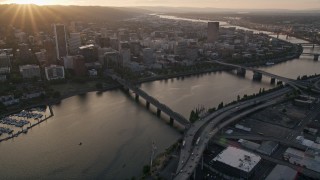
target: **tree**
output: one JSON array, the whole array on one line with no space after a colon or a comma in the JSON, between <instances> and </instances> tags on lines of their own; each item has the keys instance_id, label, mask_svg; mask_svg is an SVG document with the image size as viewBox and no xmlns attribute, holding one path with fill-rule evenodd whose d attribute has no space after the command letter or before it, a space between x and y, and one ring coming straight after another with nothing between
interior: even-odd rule
<instances>
[{"instance_id":1,"label":"tree","mask_svg":"<svg viewBox=\"0 0 320 180\"><path fill-rule=\"evenodd\" d=\"M241 99L239 94L237 97L237 101L240 101Z\"/></svg>"},{"instance_id":2,"label":"tree","mask_svg":"<svg viewBox=\"0 0 320 180\"><path fill-rule=\"evenodd\" d=\"M53 94L53 98L60 98L61 97L61 93L59 91L55 91Z\"/></svg>"},{"instance_id":3,"label":"tree","mask_svg":"<svg viewBox=\"0 0 320 180\"><path fill-rule=\"evenodd\" d=\"M103 88L103 84L99 82L97 83L96 84L96 88L98 89L102 89Z\"/></svg>"},{"instance_id":4,"label":"tree","mask_svg":"<svg viewBox=\"0 0 320 180\"><path fill-rule=\"evenodd\" d=\"M199 113L194 111L193 109L190 114L190 115L189 119L191 123L193 123L197 120L199 119Z\"/></svg>"},{"instance_id":5,"label":"tree","mask_svg":"<svg viewBox=\"0 0 320 180\"><path fill-rule=\"evenodd\" d=\"M207 111L210 113L212 113L217 110L216 109L214 106L214 108L211 108Z\"/></svg>"},{"instance_id":6,"label":"tree","mask_svg":"<svg viewBox=\"0 0 320 180\"><path fill-rule=\"evenodd\" d=\"M298 75L297 80L301 80L301 77L299 76Z\"/></svg>"},{"instance_id":7,"label":"tree","mask_svg":"<svg viewBox=\"0 0 320 180\"><path fill-rule=\"evenodd\" d=\"M6 107L1 101L0 104L0 113L7 111Z\"/></svg>"},{"instance_id":8,"label":"tree","mask_svg":"<svg viewBox=\"0 0 320 180\"><path fill-rule=\"evenodd\" d=\"M222 109L224 107L224 103L222 102L218 105L218 109Z\"/></svg>"},{"instance_id":9,"label":"tree","mask_svg":"<svg viewBox=\"0 0 320 180\"><path fill-rule=\"evenodd\" d=\"M146 175L150 173L150 169L151 169L149 165L145 165L143 168L143 174Z\"/></svg>"}]
</instances>

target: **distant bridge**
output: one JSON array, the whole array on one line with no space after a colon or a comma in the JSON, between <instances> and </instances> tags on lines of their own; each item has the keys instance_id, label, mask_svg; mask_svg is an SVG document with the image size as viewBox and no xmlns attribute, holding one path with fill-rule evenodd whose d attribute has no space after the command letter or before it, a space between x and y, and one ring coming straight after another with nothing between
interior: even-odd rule
<instances>
[{"instance_id":1,"label":"distant bridge","mask_svg":"<svg viewBox=\"0 0 320 180\"><path fill-rule=\"evenodd\" d=\"M316 61L320 60L319 59L320 54L318 53L303 53L300 55L307 55L314 56L314 60Z\"/></svg>"},{"instance_id":2,"label":"distant bridge","mask_svg":"<svg viewBox=\"0 0 320 180\"><path fill-rule=\"evenodd\" d=\"M239 65L227 63L215 60L211 61L213 62L222 65L237 68L237 74L242 75L244 75L247 70L251 71L254 73L253 78L255 80L261 80L263 75L271 78L271 83L275 83L275 79L279 80L289 85L295 89L298 90L301 88L302 89L307 89L309 88L311 84L305 82L299 81L292 79L284 77L267 72L257 69L255 69L251 67L247 67ZM312 88L311 91L316 93L320 93L320 90Z\"/></svg>"},{"instance_id":3,"label":"distant bridge","mask_svg":"<svg viewBox=\"0 0 320 180\"><path fill-rule=\"evenodd\" d=\"M157 116L160 116L162 111L163 112L166 113L170 118L170 124L173 125L174 123L174 121L176 121L185 127L188 127L190 124L190 122L184 117L180 114L174 111L164 104L160 103L158 100L153 97L149 95L145 92L139 88L135 86L121 78L115 75L111 75L112 79L115 80L122 85L125 89L133 91L135 94L135 99L138 100L140 96L146 100L146 106L149 110L150 104L154 105L157 109Z\"/></svg>"}]
</instances>

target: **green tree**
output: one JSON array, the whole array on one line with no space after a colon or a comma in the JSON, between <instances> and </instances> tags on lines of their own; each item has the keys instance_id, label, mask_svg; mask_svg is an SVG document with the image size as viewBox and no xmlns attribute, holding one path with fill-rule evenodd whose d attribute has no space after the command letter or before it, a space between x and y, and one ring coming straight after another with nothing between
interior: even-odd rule
<instances>
[{"instance_id":1,"label":"green tree","mask_svg":"<svg viewBox=\"0 0 320 180\"><path fill-rule=\"evenodd\" d=\"M224 103L222 102L218 105L218 109L222 109L224 107Z\"/></svg>"},{"instance_id":2,"label":"green tree","mask_svg":"<svg viewBox=\"0 0 320 180\"><path fill-rule=\"evenodd\" d=\"M96 88L98 89L102 89L103 88L103 84L99 82L97 83L96 84Z\"/></svg>"},{"instance_id":3,"label":"green tree","mask_svg":"<svg viewBox=\"0 0 320 180\"><path fill-rule=\"evenodd\" d=\"M6 106L1 102L0 103L0 113L6 112L7 110Z\"/></svg>"},{"instance_id":4,"label":"green tree","mask_svg":"<svg viewBox=\"0 0 320 180\"><path fill-rule=\"evenodd\" d=\"M60 98L61 97L61 93L59 91L55 91L53 94L53 98Z\"/></svg>"},{"instance_id":5,"label":"green tree","mask_svg":"<svg viewBox=\"0 0 320 180\"><path fill-rule=\"evenodd\" d=\"M144 175L148 175L150 173L150 169L151 169L149 165L145 165L143 168L143 173Z\"/></svg>"}]
</instances>

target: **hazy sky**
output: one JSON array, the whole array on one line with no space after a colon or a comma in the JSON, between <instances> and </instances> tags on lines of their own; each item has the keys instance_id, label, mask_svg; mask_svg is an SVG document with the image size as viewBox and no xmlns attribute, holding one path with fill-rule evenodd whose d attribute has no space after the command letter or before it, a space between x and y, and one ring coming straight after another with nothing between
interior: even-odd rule
<instances>
[{"instance_id":1,"label":"hazy sky","mask_svg":"<svg viewBox=\"0 0 320 180\"><path fill-rule=\"evenodd\" d=\"M235 9L239 8L246 9L277 9L275 8L284 9L316 9L320 8L320 0L0 0L0 3L21 3L19 4L31 3L43 5L44 4L51 4L74 5L89 5L112 6L164 6L187 7L203 7L226 8L230 8Z\"/></svg>"}]
</instances>

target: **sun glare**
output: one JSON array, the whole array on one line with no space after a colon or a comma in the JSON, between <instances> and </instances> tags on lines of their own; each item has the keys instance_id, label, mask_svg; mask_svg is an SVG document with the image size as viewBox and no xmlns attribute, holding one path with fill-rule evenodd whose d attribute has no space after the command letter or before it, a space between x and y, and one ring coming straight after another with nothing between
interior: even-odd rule
<instances>
[{"instance_id":1,"label":"sun glare","mask_svg":"<svg viewBox=\"0 0 320 180\"><path fill-rule=\"evenodd\" d=\"M43 5L47 5L51 2L48 2L51 0L16 0L12 1L12 3L19 4L30 4Z\"/></svg>"}]
</instances>

